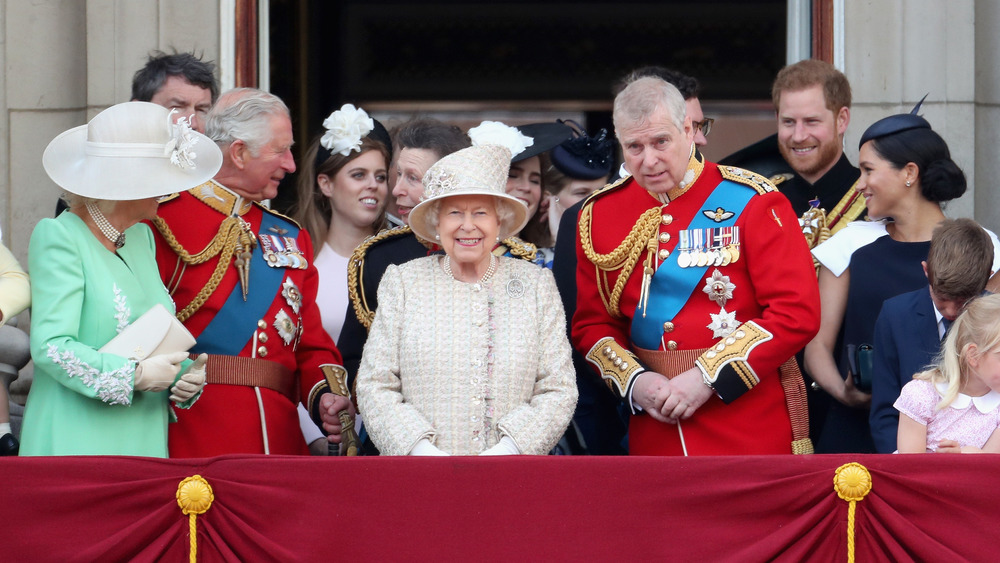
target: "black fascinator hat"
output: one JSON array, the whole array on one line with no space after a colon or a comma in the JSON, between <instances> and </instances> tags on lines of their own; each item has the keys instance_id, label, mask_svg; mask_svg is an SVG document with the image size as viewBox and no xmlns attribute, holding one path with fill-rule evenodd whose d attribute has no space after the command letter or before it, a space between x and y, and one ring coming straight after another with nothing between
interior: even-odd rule
<instances>
[{"instance_id":1,"label":"black fascinator hat","mask_svg":"<svg viewBox=\"0 0 1000 563\"><path fill-rule=\"evenodd\" d=\"M867 142L871 140L895 134L904 131L923 128L931 129L931 126L927 120L917 114L921 106L927 95L924 96L908 114L899 114L886 117L875 122L863 133L859 142L859 148Z\"/></svg>"},{"instance_id":2,"label":"black fascinator hat","mask_svg":"<svg viewBox=\"0 0 1000 563\"><path fill-rule=\"evenodd\" d=\"M571 178L583 180L591 180L607 177L611 172L613 156L613 144L608 138L608 132L602 128L595 137L589 137L585 131L580 131L576 137L562 143L550 151L550 157L553 165L561 172Z\"/></svg>"}]
</instances>

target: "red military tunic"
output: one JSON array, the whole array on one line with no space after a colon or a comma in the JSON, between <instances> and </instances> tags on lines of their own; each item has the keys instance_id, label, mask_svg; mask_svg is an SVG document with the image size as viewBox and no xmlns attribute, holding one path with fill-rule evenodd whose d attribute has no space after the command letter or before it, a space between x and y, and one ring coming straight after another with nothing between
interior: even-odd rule
<instances>
[{"instance_id":1,"label":"red military tunic","mask_svg":"<svg viewBox=\"0 0 1000 563\"><path fill-rule=\"evenodd\" d=\"M213 180L160 204L154 230L157 238L157 259L162 278L177 306L178 316L199 342L191 352L218 353L219 346L209 346L205 332L224 305L238 311L224 323L210 329L219 345L234 352L227 355L248 358L274 362L284 367L281 384L288 392L284 394L273 387L253 386L253 369L242 370L226 367L225 377L247 379L238 383L213 383L213 357L209 363L208 384L199 400L188 410L178 412L178 422L169 426L169 457L205 457L231 453L309 454L299 423L296 404L301 401L316 418L318 395L329 390L322 368L342 371L340 354L323 327L315 298L318 287L318 274L311 262L313 250L309 235L292 221L256 203L247 202ZM236 262L252 243L254 258L247 274L247 301L240 302L242 286ZM279 255L286 266L272 272L262 251L275 251L280 244L282 252L270 257L273 264ZM251 316L240 308L256 299L263 314ZM227 262L216 288L211 285L221 255ZM239 228L230 230L224 220L237 213L242 220ZM204 248L206 255L219 252L203 263L194 263ZM293 243L279 237L298 231ZM247 227L258 241L248 244ZM180 254L186 253L196 259L182 260ZM261 230L263 220L272 226ZM234 302L226 303L235 290ZM294 266L308 264L304 270Z\"/></svg>"},{"instance_id":2,"label":"red military tunic","mask_svg":"<svg viewBox=\"0 0 1000 563\"><path fill-rule=\"evenodd\" d=\"M578 306L571 325L574 344L600 372L612 390L628 402L635 377L647 369L636 355L636 340L658 344L659 357L676 366L669 378L696 365L716 392L691 418L676 425L660 423L644 413L631 418L629 441L631 454L680 455L686 450L689 455L793 453L793 440L786 394L779 379L779 367L814 337L819 325L819 295L811 258L789 202L764 177L739 169L707 163L696 152L690 162L686 188L676 187L660 200L630 177L593 195L581 211L578 244ZM713 221L737 217L722 240L729 243L726 264L706 268L691 291L679 290L681 302L678 312L656 320L654 331L647 322L643 335L634 334L633 320L642 299L648 307L658 299L642 295L646 266L653 272L687 254L681 263L698 260L697 243L704 252L714 244L687 227L698 215ZM747 189L745 207L729 209L726 203L706 207L707 200L725 179L729 190ZM618 291L615 284L626 267L628 276ZM647 309L647 315L654 319L658 310Z\"/></svg>"}]
</instances>

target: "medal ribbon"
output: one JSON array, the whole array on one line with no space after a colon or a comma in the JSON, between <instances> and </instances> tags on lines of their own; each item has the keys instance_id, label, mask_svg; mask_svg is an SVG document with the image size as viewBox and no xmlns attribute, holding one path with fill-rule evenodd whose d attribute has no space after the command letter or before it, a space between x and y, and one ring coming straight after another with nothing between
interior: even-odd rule
<instances>
[{"instance_id":1,"label":"medal ribbon","mask_svg":"<svg viewBox=\"0 0 1000 563\"><path fill-rule=\"evenodd\" d=\"M683 307L703 279L709 266L698 267L694 264L687 268L681 268L676 261L680 253L675 250L666 260L660 264L652 278L645 315L638 308L633 316L631 327L631 339L639 347L651 350L659 350L664 322L672 320ZM705 233L704 229L733 226L739 218L749 201L757 192L752 187L724 180L713 190L700 209L715 209L720 207L733 212L733 216L718 223L698 211L686 229L696 231L696 247Z\"/></svg>"},{"instance_id":2,"label":"medal ribbon","mask_svg":"<svg viewBox=\"0 0 1000 563\"><path fill-rule=\"evenodd\" d=\"M280 291L286 269L269 267L263 255L261 245L257 245L253 250L250 265L251 284L245 302L238 282L224 305L205 329L197 337L197 342L191 351L197 353L219 354L237 356L251 338L257 329L257 321L265 316L276 296ZM297 236L299 228L268 213L264 213L258 233L264 233L272 226L286 228ZM268 235L259 235L259 240Z\"/></svg>"}]
</instances>

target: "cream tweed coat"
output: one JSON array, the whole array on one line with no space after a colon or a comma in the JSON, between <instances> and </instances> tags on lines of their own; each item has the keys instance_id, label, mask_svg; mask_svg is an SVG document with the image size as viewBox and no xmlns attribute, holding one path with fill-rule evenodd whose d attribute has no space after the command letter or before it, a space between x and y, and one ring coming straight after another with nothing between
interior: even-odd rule
<instances>
[{"instance_id":1,"label":"cream tweed coat","mask_svg":"<svg viewBox=\"0 0 1000 563\"><path fill-rule=\"evenodd\" d=\"M430 256L387 268L378 289L378 307L364 351L356 385L359 408L373 442L384 455L407 455L422 437L452 455L476 455L497 443L504 434L512 438L522 454L545 454L554 446L568 426L576 404L577 391L563 309L551 272L525 261L501 257L495 275L482 286L457 281L442 270L442 256Z\"/></svg>"}]
</instances>

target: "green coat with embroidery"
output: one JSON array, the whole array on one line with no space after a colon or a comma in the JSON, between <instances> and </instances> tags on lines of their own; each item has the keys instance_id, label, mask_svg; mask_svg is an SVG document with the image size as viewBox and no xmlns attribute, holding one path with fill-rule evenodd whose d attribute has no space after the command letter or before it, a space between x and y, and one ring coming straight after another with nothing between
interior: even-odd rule
<instances>
[{"instance_id":1,"label":"green coat with embroidery","mask_svg":"<svg viewBox=\"0 0 1000 563\"><path fill-rule=\"evenodd\" d=\"M169 391L149 392L133 390L135 361L97 350L154 305L161 302L170 312L176 310L159 277L152 235L147 225L140 223L126 230L126 243L115 255L102 245L78 215L66 211L57 218L40 220L31 237L28 256L32 290L31 354L34 361L34 378L26 406L21 437L21 455L127 455L167 457L167 427L170 414Z\"/></svg>"}]
</instances>

